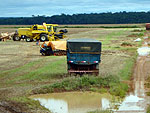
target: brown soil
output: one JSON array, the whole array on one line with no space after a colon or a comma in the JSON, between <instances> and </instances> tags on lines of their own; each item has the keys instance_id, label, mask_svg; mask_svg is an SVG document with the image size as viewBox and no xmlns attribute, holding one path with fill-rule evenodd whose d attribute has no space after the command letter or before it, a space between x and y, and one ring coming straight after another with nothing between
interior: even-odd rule
<instances>
[{"instance_id":1,"label":"brown soil","mask_svg":"<svg viewBox=\"0 0 150 113\"><path fill-rule=\"evenodd\" d=\"M139 97L137 98L141 98L143 99L142 101L134 102L128 102L127 105L128 103L127 107L130 103L130 106L133 106L133 109L134 109L134 105L136 104L137 106L142 108L141 110L121 110L116 112L117 113L142 113L146 112L147 105L150 104L149 100L150 98L150 96L149 98L146 94L147 90L144 85L147 78L150 74L150 68L149 70L150 64L150 57L148 56L139 56L137 59L137 60L134 71L133 76L132 84L130 83L129 83L131 86L131 90L129 95L127 96L132 95ZM142 45L145 46L147 45ZM145 41L147 41L146 39ZM143 110L144 109L146 110Z\"/></svg>"},{"instance_id":2,"label":"brown soil","mask_svg":"<svg viewBox=\"0 0 150 113\"><path fill-rule=\"evenodd\" d=\"M128 47L134 46L132 44L128 43L122 43L121 46L130 46Z\"/></svg>"},{"instance_id":3,"label":"brown soil","mask_svg":"<svg viewBox=\"0 0 150 113\"><path fill-rule=\"evenodd\" d=\"M139 37L139 36L135 34L131 34L131 35L126 36L128 37Z\"/></svg>"}]
</instances>

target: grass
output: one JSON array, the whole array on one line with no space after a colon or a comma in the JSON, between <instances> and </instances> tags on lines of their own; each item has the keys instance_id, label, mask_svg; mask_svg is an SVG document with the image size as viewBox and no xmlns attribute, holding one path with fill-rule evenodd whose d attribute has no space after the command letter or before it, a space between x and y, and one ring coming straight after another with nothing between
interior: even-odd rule
<instances>
[{"instance_id":1,"label":"grass","mask_svg":"<svg viewBox=\"0 0 150 113\"><path fill-rule=\"evenodd\" d=\"M91 111L87 113L114 113L112 111L106 110L97 110L95 111Z\"/></svg>"},{"instance_id":2,"label":"grass","mask_svg":"<svg viewBox=\"0 0 150 113\"><path fill-rule=\"evenodd\" d=\"M29 109L36 109L34 108L38 109L36 108L44 110L46 113L46 111L49 112L49 110L44 107L40 105L39 101L34 100L26 97L24 96L19 97L21 96L17 97L13 97L8 99L8 101L13 101L19 103L23 105L25 104Z\"/></svg>"},{"instance_id":3,"label":"grass","mask_svg":"<svg viewBox=\"0 0 150 113\"><path fill-rule=\"evenodd\" d=\"M9 70L3 71L0 73L0 77L7 76L5 75L9 76L10 74L10 77L13 73L14 74L18 72L22 72L21 71L29 69L35 65L40 64L38 63L42 62L42 59L41 61L37 61L28 63L23 66L13 69Z\"/></svg>"},{"instance_id":4,"label":"grass","mask_svg":"<svg viewBox=\"0 0 150 113\"><path fill-rule=\"evenodd\" d=\"M118 76L122 79L120 80L130 80L131 77L133 72L133 68L136 61L137 56L136 52L132 57L128 58L125 62L126 62L124 65L123 69L121 69L119 73L118 72Z\"/></svg>"},{"instance_id":5,"label":"grass","mask_svg":"<svg viewBox=\"0 0 150 113\"><path fill-rule=\"evenodd\" d=\"M146 30L144 29L135 29L131 32L146 32Z\"/></svg>"},{"instance_id":6,"label":"grass","mask_svg":"<svg viewBox=\"0 0 150 113\"><path fill-rule=\"evenodd\" d=\"M111 76L111 75L106 77L102 77L88 76L89 75L85 76L85 75L81 77L73 77L67 78L59 82L57 82L53 84L47 85L39 89L33 90L33 92L31 93L38 94L43 93L41 94L56 92L74 91L82 91L80 90L87 91L93 91L93 90L97 92L108 92L113 95L123 97L125 96L128 89L128 86L125 84L120 82L118 77L116 76ZM105 87L105 91L104 89ZM99 90L100 89L102 90Z\"/></svg>"},{"instance_id":7,"label":"grass","mask_svg":"<svg viewBox=\"0 0 150 113\"><path fill-rule=\"evenodd\" d=\"M104 47L106 50L105 46L106 47L105 45L111 45L111 40L118 40L118 37L125 32L123 31L125 30L123 30L119 31L113 32L109 34L102 38L104 39L102 42L103 45L101 46ZM100 38L101 40L101 37Z\"/></svg>"},{"instance_id":8,"label":"grass","mask_svg":"<svg viewBox=\"0 0 150 113\"><path fill-rule=\"evenodd\" d=\"M21 81L19 82L26 80L35 81L33 80L39 81L43 81L52 79L56 78L60 78L64 76L67 72L66 67L66 62L65 64L66 58L66 57L57 58L59 57L57 56L48 56L50 57L46 57L41 59L40 60L31 62L21 67L7 71L4 71L4 72L0 74L1 77L6 77L7 75L7 78L11 78L7 80L7 83L11 83ZM17 76L15 78L13 77L12 79L12 76L13 74ZM43 63L44 62L46 63Z\"/></svg>"},{"instance_id":9,"label":"grass","mask_svg":"<svg viewBox=\"0 0 150 113\"><path fill-rule=\"evenodd\" d=\"M147 109L146 113L150 113L150 104L147 108Z\"/></svg>"}]
</instances>

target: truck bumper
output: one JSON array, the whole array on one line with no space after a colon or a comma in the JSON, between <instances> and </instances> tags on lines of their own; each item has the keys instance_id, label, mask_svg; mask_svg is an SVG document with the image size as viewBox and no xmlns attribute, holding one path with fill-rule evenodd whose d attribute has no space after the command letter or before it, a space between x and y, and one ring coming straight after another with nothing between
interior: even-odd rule
<instances>
[{"instance_id":1,"label":"truck bumper","mask_svg":"<svg viewBox=\"0 0 150 113\"><path fill-rule=\"evenodd\" d=\"M74 73L81 73L90 74L88 73L93 74L99 75L97 74L99 74L99 70L68 70L68 72L69 74Z\"/></svg>"}]
</instances>

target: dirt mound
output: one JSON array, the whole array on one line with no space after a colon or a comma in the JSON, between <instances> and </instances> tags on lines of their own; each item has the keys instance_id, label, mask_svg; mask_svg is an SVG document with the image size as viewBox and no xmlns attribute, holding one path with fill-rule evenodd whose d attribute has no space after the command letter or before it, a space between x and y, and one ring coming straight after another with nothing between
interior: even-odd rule
<instances>
[{"instance_id":1,"label":"dirt mound","mask_svg":"<svg viewBox=\"0 0 150 113\"><path fill-rule=\"evenodd\" d=\"M23 109L22 105L20 103L12 102L4 101L0 101L0 113L24 113L21 111L25 111L25 109Z\"/></svg>"},{"instance_id":2,"label":"dirt mound","mask_svg":"<svg viewBox=\"0 0 150 113\"><path fill-rule=\"evenodd\" d=\"M134 46L132 44L127 42L124 42L120 45L123 46L130 46L128 47Z\"/></svg>"}]
</instances>

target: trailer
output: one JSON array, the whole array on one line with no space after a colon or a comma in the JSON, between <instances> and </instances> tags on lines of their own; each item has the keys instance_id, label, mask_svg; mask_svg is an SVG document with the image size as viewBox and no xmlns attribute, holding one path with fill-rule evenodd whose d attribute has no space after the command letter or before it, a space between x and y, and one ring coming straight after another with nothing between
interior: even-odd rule
<instances>
[{"instance_id":1,"label":"trailer","mask_svg":"<svg viewBox=\"0 0 150 113\"><path fill-rule=\"evenodd\" d=\"M66 41L45 41L40 47L40 53L44 56L48 56L52 55L59 56L66 55Z\"/></svg>"},{"instance_id":2,"label":"trailer","mask_svg":"<svg viewBox=\"0 0 150 113\"><path fill-rule=\"evenodd\" d=\"M93 39L88 39L82 38L84 39L73 39L67 40L67 61L68 73L70 74L74 73L79 74L89 74L89 73L98 75L99 73L99 64L101 61L101 42Z\"/></svg>"}]
</instances>

